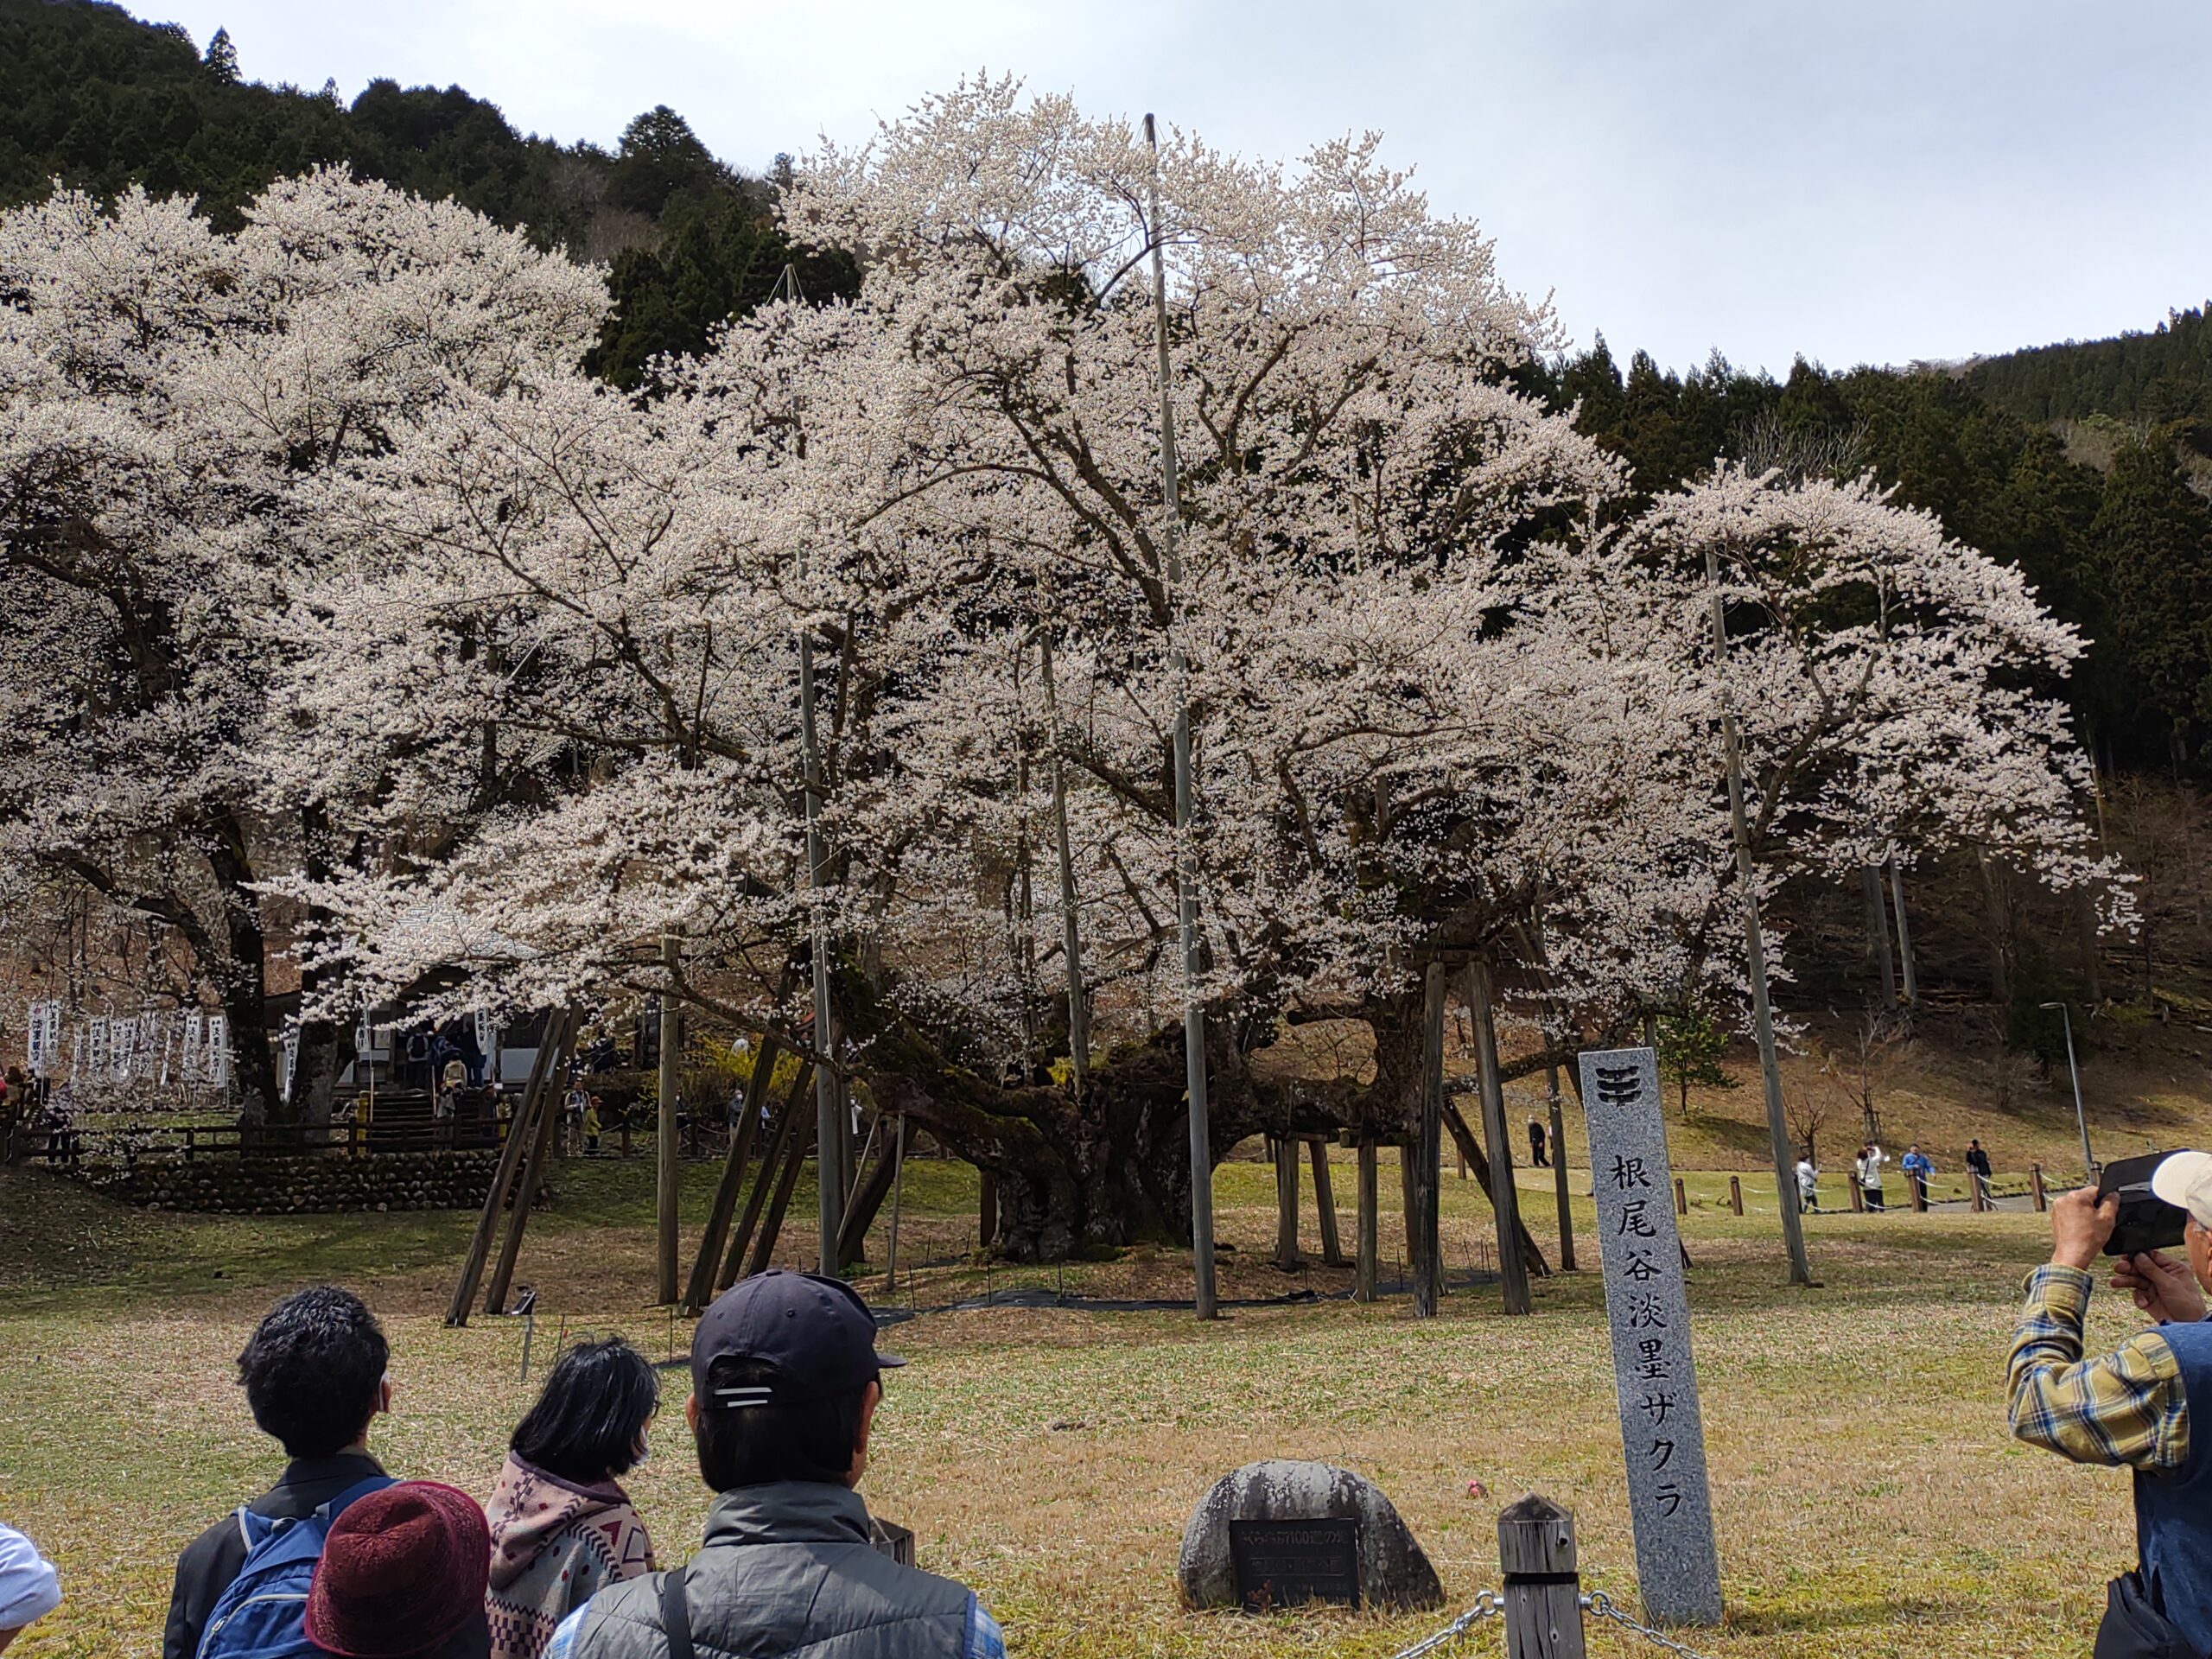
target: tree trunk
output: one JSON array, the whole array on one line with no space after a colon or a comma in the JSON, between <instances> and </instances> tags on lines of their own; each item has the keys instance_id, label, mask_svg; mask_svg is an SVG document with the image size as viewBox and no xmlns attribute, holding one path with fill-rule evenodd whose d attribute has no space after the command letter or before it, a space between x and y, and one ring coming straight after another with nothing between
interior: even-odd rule
<instances>
[{"instance_id":1,"label":"tree trunk","mask_svg":"<svg viewBox=\"0 0 2212 1659\"><path fill-rule=\"evenodd\" d=\"M2007 898L2003 887L2003 872L1986 852L1979 852L1977 859L1984 894L1990 951L1993 1000L2000 1006L2009 1005L2012 999L2010 965L2010 921Z\"/></svg>"},{"instance_id":2,"label":"tree trunk","mask_svg":"<svg viewBox=\"0 0 2212 1659\"><path fill-rule=\"evenodd\" d=\"M1878 969L1882 1008L1886 1012L1897 1007L1897 978L1880 874L1874 865L1862 866L1862 883L1865 905L1868 954Z\"/></svg>"}]
</instances>

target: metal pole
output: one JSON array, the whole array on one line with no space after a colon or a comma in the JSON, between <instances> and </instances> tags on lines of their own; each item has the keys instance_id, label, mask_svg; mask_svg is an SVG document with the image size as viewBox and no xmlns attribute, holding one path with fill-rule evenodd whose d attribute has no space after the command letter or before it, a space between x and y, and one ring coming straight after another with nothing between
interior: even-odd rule
<instances>
[{"instance_id":1,"label":"metal pole","mask_svg":"<svg viewBox=\"0 0 2212 1659\"><path fill-rule=\"evenodd\" d=\"M1176 696L1173 756L1179 931L1183 959L1195 1306L1199 1319L1217 1318L1205 1017L1197 987L1203 967L1198 931L1196 873L1189 831L1192 799L1192 761L1185 659L1170 634L1170 655ZM1144 124L1150 159L1149 228L1160 397L1160 448L1166 522L1163 534L1164 577L1172 626L1182 578L1179 543L1179 503L1171 388L1172 384L1159 200L1159 157L1154 118L1147 112Z\"/></svg>"},{"instance_id":2,"label":"metal pole","mask_svg":"<svg viewBox=\"0 0 2212 1659\"><path fill-rule=\"evenodd\" d=\"M656 1163L658 1303L672 1304L678 1299L679 1203L681 1171L677 1104L681 1019L674 983L678 966L679 947L674 932L663 932L662 961L669 982L660 998Z\"/></svg>"},{"instance_id":3,"label":"metal pole","mask_svg":"<svg viewBox=\"0 0 2212 1659\"><path fill-rule=\"evenodd\" d=\"M1790 1283L1810 1286L1812 1276L1800 1218L1773 1030L1765 956L1745 803L1740 738L1724 683L1719 686L1727 780L1738 875L1744 889L1744 922L1756 1032L1761 1060L1765 1109ZM1707 576L1711 588L1711 617L1717 677L1727 659L1724 602L1720 589L1718 550L1709 543L1706 550Z\"/></svg>"},{"instance_id":4,"label":"metal pole","mask_svg":"<svg viewBox=\"0 0 2212 1659\"><path fill-rule=\"evenodd\" d=\"M1077 903L1060 739L1052 638L1049 626L1040 627L1042 682L1047 722L1052 736L1050 766L1063 915L1063 946L1069 1006L1069 1041L1074 1096L1079 1106L1088 1088L1089 1020L1082 966Z\"/></svg>"},{"instance_id":5,"label":"metal pole","mask_svg":"<svg viewBox=\"0 0 2212 1659\"><path fill-rule=\"evenodd\" d=\"M2086 1125L2086 1119L2075 1051L2070 1032L2070 1009L2063 1001L2038 1005L2045 1011L2058 1011L2062 1014L2073 1095L2077 1114L2077 1125L2081 1137L2087 1181L2093 1184L2097 1180L2097 1171Z\"/></svg>"},{"instance_id":6,"label":"metal pole","mask_svg":"<svg viewBox=\"0 0 2212 1659\"><path fill-rule=\"evenodd\" d=\"M827 931L818 902L810 905L810 947L814 1020L813 1046L817 1058L814 1073L817 1118L819 1260L827 1265L836 1262L842 1217L842 1161L836 1150L848 1128L842 1120L837 1079L835 1072ZM819 893L823 855L818 821L822 779L816 717L816 686L810 632L800 636L801 724L804 778L805 837L810 896Z\"/></svg>"}]
</instances>

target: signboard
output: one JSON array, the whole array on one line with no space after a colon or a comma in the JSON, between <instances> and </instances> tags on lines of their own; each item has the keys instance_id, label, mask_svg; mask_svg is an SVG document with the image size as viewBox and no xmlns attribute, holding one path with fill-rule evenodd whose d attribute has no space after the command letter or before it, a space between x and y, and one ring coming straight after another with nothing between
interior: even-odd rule
<instances>
[{"instance_id":1,"label":"signboard","mask_svg":"<svg viewBox=\"0 0 2212 1659\"><path fill-rule=\"evenodd\" d=\"M1243 1610L1258 1612L1316 1601L1357 1607L1360 1601L1357 1519L1350 1517L1229 1521L1230 1540L1236 1591Z\"/></svg>"},{"instance_id":2,"label":"signboard","mask_svg":"<svg viewBox=\"0 0 2212 1659\"><path fill-rule=\"evenodd\" d=\"M1722 1609L1700 1409L1655 1051L1637 1048L1583 1053L1580 1058L1619 1410L1641 1590L1648 1618L1662 1624L1717 1624Z\"/></svg>"}]
</instances>

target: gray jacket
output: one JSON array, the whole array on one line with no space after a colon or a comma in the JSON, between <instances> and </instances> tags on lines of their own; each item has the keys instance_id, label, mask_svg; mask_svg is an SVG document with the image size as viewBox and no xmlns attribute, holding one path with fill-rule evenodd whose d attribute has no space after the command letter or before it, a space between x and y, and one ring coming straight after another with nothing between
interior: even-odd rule
<instances>
[{"instance_id":1,"label":"gray jacket","mask_svg":"<svg viewBox=\"0 0 2212 1659\"><path fill-rule=\"evenodd\" d=\"M968 1659L979 1612L975 1596L962 1585L898 1563L873 1547L869 1518L861 1497L843 1486L810 1483L782 1483L725 1491L709 1511L702 1548L683 1569L694 1648L701 1659ZM573 1647L574 1659L664 1659L670 1649L661 1624L659 1573L606 1587L589 1602Z\"/></svg>"}]
</instances>

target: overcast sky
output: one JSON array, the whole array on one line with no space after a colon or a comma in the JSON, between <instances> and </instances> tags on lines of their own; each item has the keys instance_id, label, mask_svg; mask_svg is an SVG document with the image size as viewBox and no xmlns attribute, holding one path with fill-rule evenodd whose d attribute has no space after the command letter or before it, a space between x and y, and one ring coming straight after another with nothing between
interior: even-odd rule
<instances>
[{"instance_id":1,"label":"overcast sky","mask_svg":"<svg viewBox=\"0 0 2212 1659\"><path fill-rule=\"evenodd\" d=\"M611 145L629 117L659 102L678 109L718 155L751 170L826 133L849 143L967 71L1011 72L1097 112L1156 111L1228 149L1281 156L1344 130L1380 129L1391 162L1414 167L1439 210L1477 219L1497 238L1506 279L1533 296L1552 291L1565 329L1687 366L1717 347L1737 363L1784 371L1797 353L1836 365L1959 356L2145 327L2212 294L2212 4L2189 0L1162 0L1080 5L1054 0L385 0L340 8L284 0L152 0L151 16L182 22L200 42L227 25L247 76L315 87L334 77L349 100L372 77L467 86L526 130Z\"/></svg>"}]
</instances>

